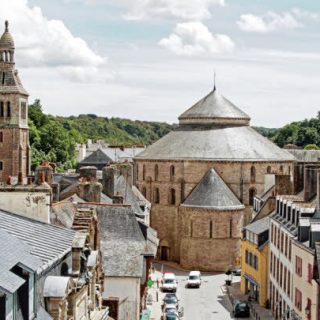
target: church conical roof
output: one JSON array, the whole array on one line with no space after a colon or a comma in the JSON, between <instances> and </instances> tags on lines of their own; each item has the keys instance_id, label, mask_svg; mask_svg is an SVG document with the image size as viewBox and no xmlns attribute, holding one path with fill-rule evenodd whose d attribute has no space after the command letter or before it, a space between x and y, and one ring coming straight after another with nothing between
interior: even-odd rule
<instances>
[{"instance_id":1,"label":"church conical roof","mask_svg":"<svg viewBox=\"0 0 320 320\"><path fill-rule=\"evenodd\" d=\"M138 160L188 160L221 161L294 161L295 157L285 150L280 148L271 141L260 134L254 129L249 126L250 117L221 95L215 89L185 112L179 117L180 123L178 127L157 141L135 157Z\"/></svg>"},{"instance_id":2,"label":"church conical roof","mask_svg":"<svg viewBox=\"0 0 320 320\"><path fill-rule=\"evenodd\" d=\"M187 207L192 207L213 209L222 210L240 210L244 208L244 207L235 195L229 188L222 179L213 168L208 171L204 177L200 182L192 191L186 199L182 205L182 206Z\"/></svg>"},{"instance_id":3,"label":"church conical roof","mask_svg":"<svg viewBox=\"0 0 320 320\"><path fill-rule=\"evenodd\" d=\"M227 99L217 92L215 88L212 91L190 108L182 114L179 117L180 124L228 124L249 125L250 117L244 112Z\"/></svg>"},{"instance_id":4,"label":"church conical roof","mask_svg":"<svg viewBox=\"0 0 320 320\"><path fill-rule=\"evenodd\" d=\"M3 34L0 39L0 49L14 49L15 47L14 41L13 38L8 29L8 23L6 20L5 25L5 30Z\"/></svg>"}]
</instances>

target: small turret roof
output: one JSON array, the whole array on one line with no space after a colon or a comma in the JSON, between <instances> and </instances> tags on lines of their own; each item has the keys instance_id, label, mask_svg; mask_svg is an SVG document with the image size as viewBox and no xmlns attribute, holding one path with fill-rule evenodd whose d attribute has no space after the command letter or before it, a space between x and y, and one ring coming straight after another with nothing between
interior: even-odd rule
<instances>
[{"instance_id":1,"label":"small turret roof","mask_svg":"<svg viewBox=\"0 0 320 320\"><path fill-rule=\"evenodd\" d=\"M249 125L250 117L231 102L223 96L217 92L215 87L211 92L179 116L180 123L186 124L187 123L205 123L234 124L245 124Z\"/></svg>"},{"instance_id":2,"label":"small turret roof","mask_svg":"<svg viewBox=\"0 0 320 320\"><path fill-rule=\"evenodd\" d=\"M8 21L5 21L5 30L3 34L0 39L0 49L14 49L15 47L14 41L12 36L9 31L8 26Z\"/></svg>"},{"instance_id":3,"label":"small turret roof","mask_svg":"<svg viewBox=\"0 0 320 320\"><path fill-rule=\"evenodd\" d=\"M181 206L184 207L191 207L212 209L221 210L239 210L244 209L244 207L235 195L225 183L222 179L213 168L208 171L204 177L200 182L192 191Z\"/></svg>"}]
</instances>

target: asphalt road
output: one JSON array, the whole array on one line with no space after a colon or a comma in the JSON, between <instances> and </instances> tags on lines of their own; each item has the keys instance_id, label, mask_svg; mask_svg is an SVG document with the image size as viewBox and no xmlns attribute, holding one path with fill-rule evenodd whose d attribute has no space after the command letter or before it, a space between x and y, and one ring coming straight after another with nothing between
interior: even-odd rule
<instances>
[{"instance_id":1,"label":"asphalt road","mask_svg":"<svg viewBox=\"0 0 320 320\"><path fill-rule=\"evenodd\" d=\"M188 273L174 269L174 268L165 266L163 272L170 271L175 273L178 281L178 288L177 295L180 301L180 306L183 306L184 310L184 316L183 320L224 320L235 319L232 314L232 307L228 297L223 292L221 287L222 287L226 279L226 275L224 274L202 273L202 284L199 289L193 288L186 288ZM158 270L162 270L160 265L154 265ZM234 281L240 281L240 277L234 277ZM241 318L245 320L249 318Z\"/></svg>"}]
</instances>

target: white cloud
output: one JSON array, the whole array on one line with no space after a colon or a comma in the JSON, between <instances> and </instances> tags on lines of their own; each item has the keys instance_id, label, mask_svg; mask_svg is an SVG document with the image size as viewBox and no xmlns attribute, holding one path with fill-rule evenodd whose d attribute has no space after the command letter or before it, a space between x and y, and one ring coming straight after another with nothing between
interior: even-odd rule
<instances>
[{"instance_id":1,"label":"white cloud","mask_svg":"<svg viewBox=\"0 0 320 320\"><path fill-rule=\"evenodd\" d=\"M174 32L167 38L165 38L159 41L159 45L169 50L178 55L183 56L195 56L221 53L230 52L234 49L235 44L228 36L221 34L212 34L206 26L200 22L188 22L186 23L178 23L175 28Z\"/></svg>"},{"instance_id":2,"label":"white cloud","mask_svg":"<svg viewBox=\"0 0 320 320\"><path fill-rule=\"evenodd\" d=\"M19 65L25 67L49 66L61 68L65 75L70 75L73 81L75 79L74 75L77 73L82 75L84 81L86 76L97 72L97 68L105 63L106 59L94 52L83 39L74 36L61 20L51 20L46 18L39 7L31 7L26 0L0 0L0 22L4 23L4 20L9 20L10 24L9 27L15 41L16 47L16 54Z\"/></svg>"},{"instance_id":3,"label":"white cloud","mask_svg":"<svg viewBox=\"0 0 320 320\"><path fill-rule=\"evenodd\" d=\"M225 0L84 0L89 4L110 3L124 8L128 11L123 16L124 19L129 20L145 20L155 18L162 18L167 19L174 18L190 20L200 20L211 17L210 8L213 5L219 5L223 6L225 4Z\"/></svg>"},{"instance_id":4,"label":"white cloud","mask_svg":"<svg viewBox=\"0 0 320 320\"><path fill-rule=\"evenodd\" d=\"M265 14L261 16L256 15L252 14L242 14L239 21L237 23L240 29L247 32L267 33L273 31L281 29L294 29L302 26L293 12L285 12L280 14L270 11Z\"/></svg>"}]
</instances>

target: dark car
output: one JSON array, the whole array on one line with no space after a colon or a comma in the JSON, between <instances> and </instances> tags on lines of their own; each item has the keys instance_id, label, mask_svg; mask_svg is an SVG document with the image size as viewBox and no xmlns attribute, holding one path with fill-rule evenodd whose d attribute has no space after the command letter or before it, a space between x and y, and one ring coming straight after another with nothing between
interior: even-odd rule
<instances>
[{"instance_id":1,"label":"dark car","mask_svg":"<svg viewBox=\"0 0 320 320\"><path fill-rule=\"evenodd\" d=\"M244 301L243 301L236 300L233 307L233 312L235 317L250 317L250 308L248 302Z\"/></svg>"},{"instance_id":2,"label":"dark car","mask_svg":"<svg viewBox=\"0 0 320 320\"><path fill-rule=\"evenodd\" d=\"M163 301L164 304L170 304L179 306L178 305L178 301L179 301L175 293L168 293L164 296Z\"/></svg>"}]
</instances>

